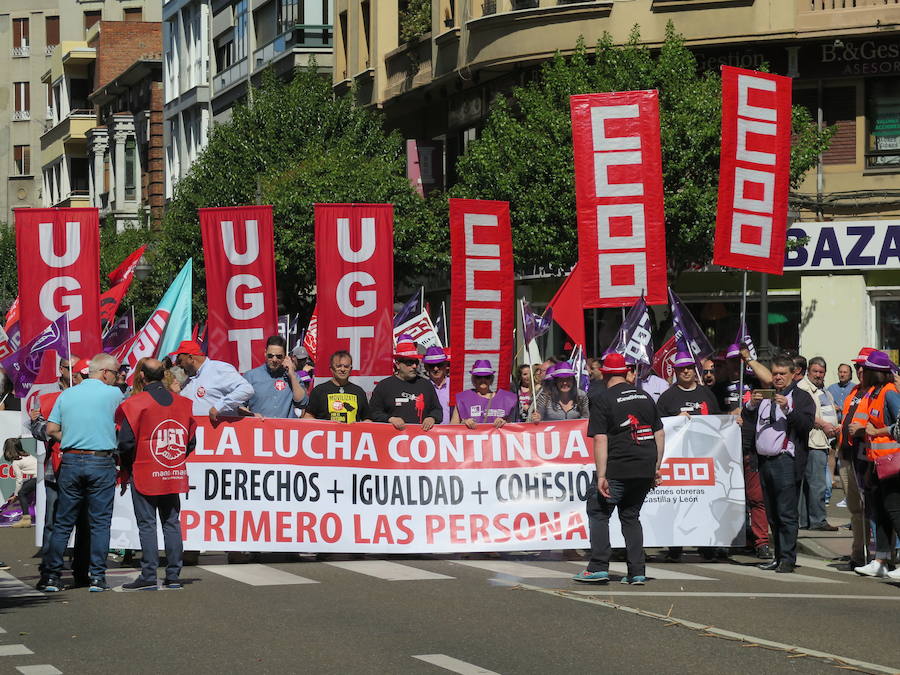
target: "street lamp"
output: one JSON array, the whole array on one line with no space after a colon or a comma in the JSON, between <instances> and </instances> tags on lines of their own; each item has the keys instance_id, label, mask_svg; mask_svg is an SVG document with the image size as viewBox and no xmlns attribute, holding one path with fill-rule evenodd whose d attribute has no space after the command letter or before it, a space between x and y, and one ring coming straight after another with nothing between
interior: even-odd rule
<instances>
[{"instance_id":1,"label":"street lamp","mask_svg":"<svg viewBox=\"0 0 900 675\"><path fill-rule=\"evenodd\" d=\"M147 259L145 255L142 255L135 266L134 273L136 278L141 281L145 281L150 275L153 268Z\"/></svg>"}]
</instances>

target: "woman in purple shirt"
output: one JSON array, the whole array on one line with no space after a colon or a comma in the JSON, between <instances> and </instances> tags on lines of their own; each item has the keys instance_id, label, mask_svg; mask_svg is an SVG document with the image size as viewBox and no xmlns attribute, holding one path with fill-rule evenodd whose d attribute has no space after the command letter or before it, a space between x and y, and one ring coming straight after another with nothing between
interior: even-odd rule
<instances>
[{"instance_id":1,"label":"woman in purple shirt","mask_svg":"<svg viewBox=\"0 0 900 675\"><path fill-rule=\"evenodd\" d=\"M497 429L509 421L516 421L518 402L517 396L509 391L501 389L495 392L491 390L495 373L489 360L476 360L470 372L473 388L459 393L455 397L456 404L450 424L463 424L472 430L477 424L492 423Z\"/></svg>"}]
</instances>

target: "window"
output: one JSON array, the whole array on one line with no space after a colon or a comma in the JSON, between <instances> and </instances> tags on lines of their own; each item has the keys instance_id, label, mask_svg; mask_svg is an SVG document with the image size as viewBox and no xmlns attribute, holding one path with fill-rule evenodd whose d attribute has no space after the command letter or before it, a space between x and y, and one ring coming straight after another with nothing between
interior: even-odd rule
<instances>
[{"instance_id":1,"label":"window","mask_svg":"<svg viewBox=\"0 0 900 675\"><path fill-rule=\"evenodd\" d=\"M247 57L248 28L247 5L247 0L239 0L234 7L234 49L233 62L237 63Z\"/></svg>"},{"instance_id":2,"label":"window","mask_svg":"<svg viewBox=\"0 0 900 675\"><path fill-rule=\"evenodd\" d=\"M836 126L836 131L831 141L829 148L822 156L823 165L840 164L851 164L856 162L856 87L823 87L821 94L821 107L824 126ZM814 89L806 89L794 91L794 103L806 107L809 111L814 122L818 119L819 102L818 91Z\"/></svg>"},{"instance_id":3,"label":"window","mask_svg":"<svg viewBox=\"0 0 900 675\"><path fill-rule=\"evenodd\" d=\"M123 21L139 22L143 21L143 15L141 7L134 7L130 8L123 8Z\"/></svg>"},{"instance_id":4,"label":"window","mask_svg":"<svg viewBox=\"0 0 900 675\"><path fill-rule=\"evenodd\" d=\"M349 76L348 69L348 41L349 37L348 32L348 16L346 11L339 13L339 20L341 44L342 63L338 64L342 69L343 80Z\"/></svg>"},{"instance_id":5,"label":"window","mask_svg":"<svg viewBox=\"0 0 900 675\"><path fill-rule=\"evenodd\" d=\"M125 170L124 183L125 192L124 199L133 201L136 197L135 166L136 168L136 142L134 137L129 137L125 143L125 163L124 172Z\"/></svg>"},{"instance_id":6,"label":"window","mask_svg":"<svg viewBox=\"0 0 900 675\"><path fill-rule=\"evenodd\" d=\"M13 20L13 56L28 56L30 47L29 34L29 18L18 18Z\"/></svg>"},{"instance_id":7,"label":"window","mask_svg":"<svg viewBox=\"0 0 900 675\"><path fill-rule=\"evenodd\" d=\"M60 20L59 16L47 16L45 19L46 41L47 48L59 45L60 40Z\"/></svg>"},{"instance_id":8,"label":"window","mask_svg":"<svg viewBox=\"0 0 900 675\"><path fill-rule=\"evenodd\" d=\"M216 66L216 72L221 72L230 67L233 63L233 55L234 51L233 46L233 41L230 39L221 42L217 42L215 50Z\"/></svg>"},{"instance_id":9,"label":"window","mask_svg":"<svg viewBox=\"0 0 900 675\"><path fill-rule=\"evenodd\" d=\"M84 12L84 28L86 31L94 25L101 20L101 10L92 10Z\"/></svg>"},{"instance_id":10,"label":"window","mask_svg":"<svg viewBox=\"0 0 900 675\"><path fill-rule=\"evenodd\" d=\"M30 119L30 86L29 82L15 82L14 85L14 120L26 120Z\"/></svg>"},{"instance_id":11,"label":"window","mask_svg":"<svg viewBox=\"0 0 900 675\"><path fill-rule=\"evenodd\" d=\"M900 87L900 78L871 79L867 84L867 167L871 168L887 166L897 167L900 163L900 91L896 88Z\"/></svg>"},{"instance_id":12,"label":"window","mask_svg":"<svg viewBox=\"0 0 900 675\"><path fill-rule=\"evenodd\" d=\"M16 145L14 148L14 157L15 175L20 176L26 176L31 174L31 149L29 145Z\"/></svg>"},{"instance_id":13,"label":"window","mask_svg":"<svg viewBox=\"0 0 900 675\"><path fill-rule=\"evenodd\" d=\"M292 29L295 25L304 23L299 4L299 0L278 0L278 7L277 20L278 24L277 31L280 34Z\"/></svg>"},{"instance_id":14,"label":"window","mask_svg":"<svg viewBox=\"0 0 900 675\"><path fill-rule=\"evenodd\" d=\"M369 67L371 50L371 38L370 34L371 28L371 19L370 4L369 0L363 0L360 5L361 16L364 42L362 46L365 57L365 62L363 66L366 70Z\"/></svg>"}]
</instances>

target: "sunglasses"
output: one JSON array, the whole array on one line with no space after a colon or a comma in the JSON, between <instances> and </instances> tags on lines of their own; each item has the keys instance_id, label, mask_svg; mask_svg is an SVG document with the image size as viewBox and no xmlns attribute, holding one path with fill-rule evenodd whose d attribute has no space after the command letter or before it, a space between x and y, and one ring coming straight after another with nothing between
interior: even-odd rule
<instances>
[{"instance_id":1,"label":"sunglasses","mask_svg":"<svg viewBox=\"0 0 900 675\"><path fill-rule=\"evenodd\" d=\"M418 365L418 361L414 359L399 359L397 362L402 365L409 366L416 366Z\"/></svg>"},{"instance_id":2,"label":"sunglasses","mask_svg":"<svg viewBox=\"0 0 900 675\"><path fill-rule=\"evenodd\" d=\"M715 372L714 369L703 369L702 372L704 374L711 374Z\"/></svg>"},{"instance_id":3,"label":"sunglasses","mask_svg":"<svg viewBox=\"0 0 900 675\"><path fill-rule=\"evenodd\" d=\"M285 356L284 354L277 354L267 353L265 358L272 359L282 360L286 357Z\"/></svg>"}]
</instances>

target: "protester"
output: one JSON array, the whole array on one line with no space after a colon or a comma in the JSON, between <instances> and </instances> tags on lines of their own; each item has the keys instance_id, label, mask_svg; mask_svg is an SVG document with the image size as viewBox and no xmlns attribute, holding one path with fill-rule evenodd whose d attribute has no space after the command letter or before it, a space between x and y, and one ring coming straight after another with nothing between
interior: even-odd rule
<instances>
[{"instance_id":1,"label":"protester","mask_svg":"<svg viewBox=\"0 0 900 675\"><path fill-rule=\"evenodd\" d=\"M10 499L19 502L22 510L22 518L11 527L32 527L32 519L30 511L34 504L37 469L37 459L23 449L20 439L16 438L9 438L4 441L3 458L10 464L15 480L15 487Z\"/></svg>"},{"instance_id":2,"label":"protester","mask_svg":"<svg viewBox=\"0 0 900 675\"><path fill-rule=\"evenodd\" d=\"M815 415L814 426L809 435L807 464L801 487L799 510L799 528L823 531L838 531L837 527L828 523L826 519L826 478L829 456L832 450L832 439L836 438L838 419L834 399L824 387L827 365L823 358L818 356L809 360L805 377L797 383L797 387L810 394L815 404Z\"/></svg>"},{"instance_id":3,"label":"protester","mask_svg":"<svg viewBox=\"0 0 900 675\"><path fill-rule=\"evenodd\" d=\"M706 358L701 361L701 377L703 385L712 388L716 383L716 369L714 360L710 358Z\"/></svg>"},{"instance_id":4,"label":"protester","mask_svg":"<svg viewBox=\"0 0 900 675\"><path fill-rule=\"evenodd\" d=\"M836 406L839 411L843 408L844 401L846 397L855 386L852 380L853 372L850 365L843 363L838 366L838 381L828 386L827 390L831 394Z\"/></svg>"},{"instance_id":5,"label":"protester","mask_svg":"<svg viewBox=\"0 0 900 675\"><path fill-rule=\"evenodd\" d=\"M450 401L450 381L448 376L450 367L450 357L441 346L433 346L427 348L422 360L426 374L433 385L442 409L442 424L449 424L451 418Z\"/></svg>"},{"instance_id":6,"label":"protester","mask_svg":"<svg viewBox=\"0 0 900 675\"><path fill-rule=\"evenodd\" d=\"M627 572L621 583L640 585L646 583L645 560L640 513L646 495L660 480L659 471L664 452L664 433L661 419L651 397L635 388L635 367L626 363L622 354L610 353L604 359L602 368L608 387L592 399L588 436L592 437L597 480L588 487L586 502L591 544L591 557L586 569L572 579L583 582L606 583L609 579L608 573L611 550L609 535L609 519L616 508L626 546Z\"/></svg>"},{"instance_id":7,"label":"protester","mask_svg":"<svg viewBox=\"0 0 900 675\"><path fill-rule=\"evenodd\" d=\"M433 386L429 381L419 375L418 368L421 357L412 341L398 341L394 354L395 374L382 380L375 386L370 400L371 420L377 422L389 422L396 430L403 430L407 424L421 424L422 430L427 432L437 423L443 420L443 412Z\"/></svg>"},{"instance_id":8,"label":"protester","mask_svg":"<svg viewBox=\"0 0 900 675\"><path fill-rule=\"evenodd\" d=\"M787 357L779 356L773 359L771 369L774 391L754 390L749 401L744 408L744 423L755 429L755 446L759 461L759 469L764 493L767 515L774 543L774 560L760 565L761 569L785 573L792 573L796 565L796 546L798 531L799 486L805 471L809 433L813 426L815 415L815 404L810 395L797 387L791 376L793 361Z\"/></svg>"},{"instance_id":9,"label":"protester","mask_svg":"<svg viewBox=\"0 0 900 675\"><path fill-rule=\"evenodd\" d=\"M657 402L657 406L662 417L670 416L698 414L703 415L720 413L719 407L715 397L709 388L697 383L697 371L695 359L688 352L677 352L673 363L675 370L676 380L674 384L661 394Z\"/></svg>"},{"instance_id":10,"label":"protester","mask_svg":"<svg viewBox=\"0 0 900 675\"><path fill-rule=\"evenodd\" d=\"M64 552L82 504L87 504L91 536L90 592L109 590L106 580L106 560L108 551L116 475L114 452L116 447L115 410L124 397L114 385L120 363L112 356L100 353L91 359L89 380L61 393L54 406L47 424L47 434L59 443L63 454L58 478L59 500L49 549L44 560L45 573L37 585L41 591L52 592L62 590L60 579Z\"/></svg>"},{"instance_id":11,"label":"protester","mask_svg":"<svg viewBox=\"0 0 900 675\"><path fill-rule=\"evenodd\" d=\"M183 341L171 355L176 358L176 365L182 368L189 378L182 389L181 395L193 400L193 415L208 415L211 422L216 423L220 416L239 416L240 408L255 394L252 385L243 378L233 366L225 362L209 359L203 353L199 345L193 341Z\"/></svg>"},{"instance_id":12,"label":"protester","mask_svg":"<svg viewBox=\"0 0 900 675\"><path fill-rule=\"evenodd\" d=\"M4 372L0 368L0 411L21 411L21 402L13 393L14 386L11 378Z\"/></svg>"},{"instance_id":13,"label":"protester","mask_svg":"<svg viewBox=\"0 0 900 675\"><path fill-rule=\"evenodd\" d=\"M313 389L303 415L303 419L317 419L345 423L353 423L359 421L369 421L371 417L369 405L365 391L357 385L348 381L352 370L352 358L349 352L341 350L333 353L330 359L331 378L328 382L322 383Z\"/></svg>"},{"instance_id":14,"label":"protester","mask_svg":"<svg viewBox=\"0 0 900 675\"><path fill-rule=\"evenodd\" d=\"M732 344L726 350L722 368L723 379L717 382L713 389L719 402L719 406L722 411L739 415L741 406L749 400L750 391L755 388L766 388L772 385L772 375L768 368L757 360L752 359L748 348L744 345ZM743 390L741 390L741 368L744 368Z\"/></svg>"},{"instance_id":15,"label":"protester","mask_svg":"<svg viewBox=\"0 0 900 675\"><path fill-rule=\"evenodd\" d=\"M535 399L532 379L531 375L532 371L531 367L525 364L519 366L518 371L517 383L513 391L516 395L518 400L518 412L517 419L522 420L526 420L529 418L532 405Z\"/></svg>"},{"instance_id":16,"label":"protester","mask_svg":"<svg viewBox=\"0 0 900 675\"><path fill-rule=\"evenodd\" d=\"M246 409L257 417L268 418L297 418L296 410L304 407L308 400L307 392L300 382L292 360L287 358L286 341L279 335L274 335L267 338L264 363L244 373L243 377L253 387L253 394L247 402Z\"/></svg>"},{"instance_id":17,"label":"protester","mask_svg":"<svg viewBox=\"0 0 900 675\"><path fill-rule=\"evenodd\" d=\"M805 377L808 365L806 358L801 355L795 355L791 357L793 362L792 373L792 378L794 382L799 382Z\"/></svg>"},{"instance_id":18,"label":"protester","mask_svg":"<svg viewBox=\"0 0 900 675\"><path fill-rule=\"evenodd\" d=\"M601 358L592 357L587 360L588 366L589 385L587 392L589 399L606 387L601 368L602 362Z\"/></svg>"},{"instance_id":19,"label":"protester","mask_svg":"<svg viewBox=\"0 0 900 675\"><path fill-rule=\"evenodd\" d=\"M544 385L537 397L535 408L531 417L531 422L552 421L571 419L586 419L589 415L589 401L586 393L577 388L576 379L576 373L569 362L559 362L548 371L549 378L545 378Z\"/></svg>"},{"instance_id":20,"label":"protester","mask_svg":"<svg viewBox=\"0 0 900 675\"><path fill-rule=\"evenodd\" d=\"M79 360L75 355L70 355L69 358L60 358L58 367L59 371L58 383L61 390L64 390L73 384L71 377L71 365Z\"/></svg>"},{"instance_id":21,"label":"protester","mask_svg":"<svg viewBox=\"0 0 900 675\"><path fill-rule=\"evenodd\" d=\"M159 563L157 532L157 511L161 522L167 563L163 586L169 589L179 589L183 547L180 520L180 493L187 493L189 488L184 464L187 456L193 451L195 426L190 400L170 392L163 384L165 368L161 360L145 358L140 372L145 383L144 391L131 397L121 404L117 412L119 427L117 446L123 471L131 474L131 495L142 548L141 573L137 579L122 586L124 590L155 590L157 586L157 570Z\"/></svg>"},{"instance_id":22,"label":"protester","mask_svg":"<svg viewBox=\"0 0 900 675\"><path fill-rule=\"evenodd\" d=\"M658 376L648 367L644 366L641 370L641 374L636 383L638 390L645 392L650 395L654 402L657 402L662 393L668 389L670 385L666 380Z\"/></svg>"},{"instance_id":23,"label":"protester","mask_svg":"<svg viewBox=\"0 0 900 675\"><path fill-rule=\"evenodd\" d=\"M496 428L500 428L507 422L514 422L517 418L518 399L515 394L503 389L492 391L495 372L489 360L476 360L470 372L473 388L456 394L456 405L450 424L463 424L473 430L477 424L492 424Z\"/></svg>"}]
</instances>

